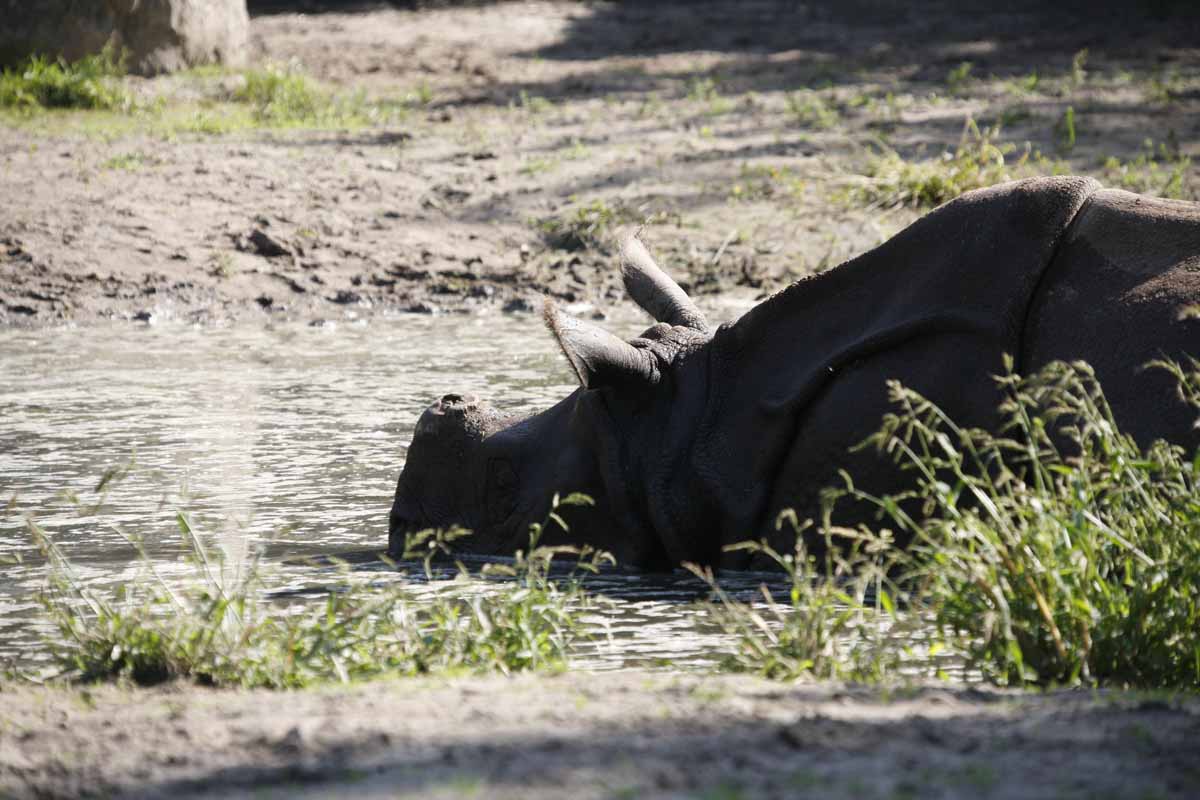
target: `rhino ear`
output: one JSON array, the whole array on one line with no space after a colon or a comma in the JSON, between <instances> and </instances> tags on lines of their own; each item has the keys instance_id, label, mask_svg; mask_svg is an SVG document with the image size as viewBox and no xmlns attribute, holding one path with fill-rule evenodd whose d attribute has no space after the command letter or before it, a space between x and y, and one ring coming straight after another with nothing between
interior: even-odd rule
<instances>
[{"instance_id":1,"label":"rhino ear","mask_svg":"<svg viewBox=\"0 0 1200 800\"><path fill-rule=\"evenodd\" d=\"M624 285L631 298L657 321L690 328L702 332L708 331L708 325L703 315L679 285L656 264L636 233L623 239L621 247L621 266Z\"/></svg>"},{"instance_id":2,"label":"rhino ear","mask_svg":"<svg viewBox=\"0 0 1200 800\"><path fill-rule=\"evenodd\" d=\"M657 382L659 375L654 357L647 351L634 346L600 328L561 312L548 297L545 302L543 314L547 326L558 342L562 350L584 389L594 389L631 384L652 384Z\"/></svg>"}]
</instances>

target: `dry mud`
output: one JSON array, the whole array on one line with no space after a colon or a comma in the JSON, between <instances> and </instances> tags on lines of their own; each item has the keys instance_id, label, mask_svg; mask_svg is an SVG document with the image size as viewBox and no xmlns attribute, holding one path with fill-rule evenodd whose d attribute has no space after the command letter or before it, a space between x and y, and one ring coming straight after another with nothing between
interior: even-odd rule
<instances>
[{"instance_id":1,"label":"dry mud","mask_svg":"<svg viewBox=\"0 0 1200 800\"><path fill-rule=\"evenodd\" d=\"M998 141L1043 152L1060 169L1122 182L1104 160L1136 161L1149 139L1178 157L1200 156L1200 15L1180 12L1162 18L1110 2L1093 9L1079 4L850 2L758 2L624 3L515 2L414 11L345 2L251 3L257 63L294 64L343 94L358 92L390 109L386 123L349 130L241 129L220 135L164 130L160 120L112 120L82 113L0 119L0 325L39 325L102 320L330 318L411 311L531 309L541 295L603 307L621 299L610 242L614 231L649 220L647 239L664 264L695 293L740 291L755 297L870 248L918 216L916 209L868 207L845 198L882 142L907 159L931 157L958 143L966 119L1003 127ZM543 225L597 204L606 216L593 245L569 251ZM173 107L204 91L201 75L128 80L135 93ZM1196 164L1184 169L1185 197L1200 190ZM1069 148L1062 119L1068 105L1076 115ZM300 7L315 13L263 13Z\"/></svg>"},{"instance_id":2,"label":"dry mud","mask_svg":"<svg viewBox=\"0 0 1200 800\"><path fill-rule=\"evenodd\" d=\"M1200 698L1075 691L1036 694L935 686L885 691L834 685L783 685L749 677L614 673L392 681L295 693L221 691L177 686L135 691L112 687L75 691L24 688L0 691L0 795L16 797L193 797L762 798L1192 798L1200 796Z\"/></svg>"}]
</instances>

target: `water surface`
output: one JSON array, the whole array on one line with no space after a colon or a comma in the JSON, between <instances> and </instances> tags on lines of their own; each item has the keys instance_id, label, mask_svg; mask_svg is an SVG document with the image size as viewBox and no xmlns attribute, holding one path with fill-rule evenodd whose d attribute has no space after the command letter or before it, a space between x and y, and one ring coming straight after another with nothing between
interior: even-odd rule
<instances>
[{"instance_id":1,"label":"water surface","mask_svg":"<svg viewBox=\"0 0 1200 800\"><path fill-rule=\"evenodd\" d=\"M150 326L0 332L0 494L36 516L87 581L110 590L135 576L139 569L130 539L142 541L159 571L182 572L182 540L172 518L178 507L189 509L209 543L235 561L266 542L269 567L298 587L318 590L337 574L290 557L334 555L386 547L386 516L415 419L432 400L449 391L479 394L507 411L532 411L549 406L575 388L555 345L533 315L418 316L321 326L293 324L224 327ZM605 634L602 641L580 650L579 665L592 668L670 664L678 668L710 663L729 643L694 607L704 588L686 574L645 576L615 573L589 584L617 602L594 621ZM24 563L0 566L0 658L30 658L38 631L36 596L45 572L19 516L0 517L0 556L20 556ZM96 502L95 486L105 471L133 459L134 467L105 496L97 512L83 516L61 493L73 491L84 504ZM631 316L604 323L621 334L636 332L642 321ZM734 583L751 590L760 580L750 576ZM377 564L381 579L405 579Z\"/></svg>"}]
</instances>

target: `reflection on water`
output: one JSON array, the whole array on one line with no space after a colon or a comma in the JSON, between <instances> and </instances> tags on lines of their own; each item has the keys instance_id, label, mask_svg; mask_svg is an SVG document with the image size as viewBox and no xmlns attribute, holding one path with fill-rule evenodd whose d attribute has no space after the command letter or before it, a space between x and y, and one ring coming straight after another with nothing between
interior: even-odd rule
<instances>
[{"instance_id":1,"label":"reflection on water","mask_svg":"<svg viewBox=\"0 0 1200 800\"><path fill-rule=\"evenodd\" d=\"M289 556L326 556L382 548L386 543L386 516L412 426L425 405L447 391L478 393L505 410L528 411L549 406L574 388L552 341L532 316L415 316L332 326L106 328L0 332L0 496L16 495L19 509L32 510L89 583L112 589L139 573L131 538L141 541L161 574L186 574L183 543L173 520L175 507L184 503L210 543L235 561L266 541L269 566L295 592L321 591L338 573ZM707 593L700 582L685 574L647 576L616 571L589 580L588 587L614 600L591 619L602 635L578 652L578 663L587 667L655 666L669 660L676 669L711 663L729 643L693 603ZM20 556L24 563L0 566L0 659L28 657L39 630L36 597L45 573L19 517L0 516L0 558ZM98 514L83 516L59 494L71 490L87 503L101 474L133 456L137 466L106 495ZM378 579L421 583L367 558L355 569L378 572ZM747 596L763 575L732 578L729 589ZM621 334L635 332L641 321L630 318L607 323Z\"/></svg>"},{"instance_id":2,"label":"reflection on water","mask_svg":"<svg viewBox=\"0 0 1200 800\"><path fill-rule=\"evenodd\" d=\"M0 332L0 496L16 496L19 510L33 510L87 582L111 588L136 576L135 550L126 537L142 541L160 572L184 574L182 541L172 517L182 502L200 523L208 540L234 561L267 540L270 564L290 584L316 590L334 574L286 558L290 555L331 555L386 545L386 517L413 423L426 405L447 391L478 393L506 410L528 411L546 407L573 389L570 373L535 317L504 315L478 317L410 315L399 319L331 326L99 328ZM689 602L703 592L699 584L681 576L658 578L613 574L595 586L618 597L617 607L602 620L614 644L585 659L590 666L706 657L716 647ZM0 659L26 654L38 631L36 593L43 583L43 568L19 517L0 517L0 557L22 557L21 565L0 564ZM85 503L103 472L133 456L137 465L108 492L97 514L83 517L59 493L76 492ZM629 335L642 321L621 318L608 325Z\"/></svg>"}]
</instances>

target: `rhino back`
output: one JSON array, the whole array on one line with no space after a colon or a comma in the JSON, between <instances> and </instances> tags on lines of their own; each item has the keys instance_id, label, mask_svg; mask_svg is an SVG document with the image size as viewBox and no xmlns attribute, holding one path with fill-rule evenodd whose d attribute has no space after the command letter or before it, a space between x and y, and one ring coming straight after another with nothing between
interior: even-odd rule
<instances>
[{"instance_id":1,"label":"rhino back","mask_svg":"<svg viewBox=\"0 0 1200 800\"><path fill-rule=\"evenodd\" d=\"M1159 437L1193 447L1200 443L1193 409L1181 401L1174 390L1174 379L1163 370L1140 368L1149 361L1166 356L1177 360L1200 355L1200 321L1184 311L1200 303L1200 204L1138 196L1118 189L1098 191L1080 212L1038 288L1028 316L1020 366L1029 372L1052 360L1086 359L1095 369L1119 423L1143 445Z\"/></svg>"},{"instance_id":2,"label":"rhino back","mask_svg":"<svg viewBox=\"0 0 1200 800\"><path fill-rule=\"evenodd\" d=\"M1084 178L1049 178L1016 182L968 194L934 211L877 248L825 274L796 283L716 335L712 344L710 401L693 450L694 477L710 500L702 519L720 527L711 534L724 544L770 532L777 510L793 506L803 515L816 515L819 490L836 482L838 468L851 467L872 484L872 470L882 476L879 459L848 455L846 451L876 429L887 406L886 381L895 378L923 392L969 424L986 424L994 415L995 393L989 376L1000 371L1003 353L1016 353L1030 299L1067 226L1099 184Z\"/></svg>"}]
</instances>

